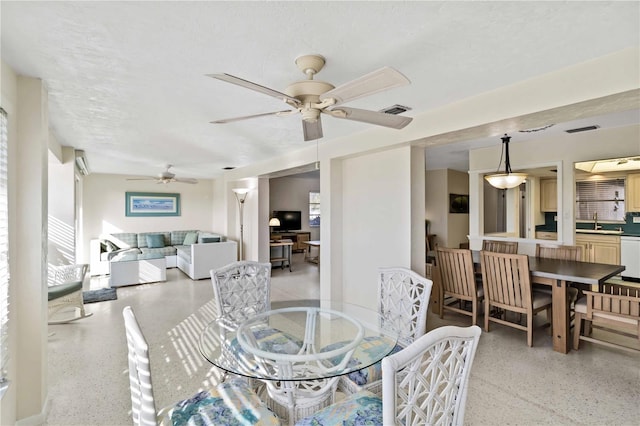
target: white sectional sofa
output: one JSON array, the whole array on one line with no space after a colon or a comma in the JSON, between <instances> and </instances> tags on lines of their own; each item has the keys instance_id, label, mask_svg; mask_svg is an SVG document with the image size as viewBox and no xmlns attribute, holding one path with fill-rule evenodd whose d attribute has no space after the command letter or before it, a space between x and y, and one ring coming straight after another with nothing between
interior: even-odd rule
<instances>
[{"instance_id":1,"label":"white sectional sofa","mask_svg":"<svg viewBox=\"0 0 640 426\"><path fill-rule=\"evenodd\" d=\"M194 280L209 277L209 269L215 269L237 260L237 244L233 241L226 241L225 237L205 231L189 230L180 231L133 233L122 233L104 234L98 239L91 240L90 247L90 276L110 274L110 262L114 257L134 253L160 253L165 256L167 268L177 267Z\"/></svg>"}]
</instances>

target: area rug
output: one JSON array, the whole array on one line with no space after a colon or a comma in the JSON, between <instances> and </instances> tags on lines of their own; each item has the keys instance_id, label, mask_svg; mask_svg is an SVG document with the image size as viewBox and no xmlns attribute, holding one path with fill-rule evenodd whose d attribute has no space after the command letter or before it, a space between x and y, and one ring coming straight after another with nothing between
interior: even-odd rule
<instances>
[{"instance_id":1,"label":"area rug","mask_svg":"<svg viewBox=\"0 0 640 426\"><path fill-rule=\"evenodd\" d=\"M91 303L112 300L117 300L117 293L115 288L102 288L104 289L92 290L83 292L83 300L84 304Z\"/></svg>"}]
</instances>

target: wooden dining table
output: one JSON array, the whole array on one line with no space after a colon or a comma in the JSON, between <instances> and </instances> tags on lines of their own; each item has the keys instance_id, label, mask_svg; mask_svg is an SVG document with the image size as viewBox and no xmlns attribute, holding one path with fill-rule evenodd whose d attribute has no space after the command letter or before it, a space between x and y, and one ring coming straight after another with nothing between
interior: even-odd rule
<instances>
[{"instance_id":1,"label":"wooden dining table","mask_svg":"<svg viewBox=\"0 0 640 426\"><path fill-rule=\"evenodd\" d=\"M566 354L570 351L570 311L568 307L568 283L572 282L590 285L596 285L600 288L605 281L625 270L625 266L543 258L529 256L529 267L533 283L543 284L552 287L552 305L553 347L554 351ZM480 271L480 251L472 251L474 263Z\"/></svg>"}]
</instances>

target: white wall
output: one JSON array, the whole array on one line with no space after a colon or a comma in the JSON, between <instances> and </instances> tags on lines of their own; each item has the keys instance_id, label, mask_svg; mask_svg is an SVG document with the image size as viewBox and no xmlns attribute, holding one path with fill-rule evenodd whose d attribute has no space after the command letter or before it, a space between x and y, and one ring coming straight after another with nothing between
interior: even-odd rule
<instances>
[{"instance_id":1,"label":"white wall","mask_svg":"<svg viewBox=\"0 0 640 426\"><path fill-rule=\"evenodd\" d=\"M377 267L389 266L411 267L411 149L406 147L397 149L350 158L343 161L343 208L342 212L343 224L342 230L344 275L343 282L343 295L345 301L376 309L377 299Z\"/></svg>"},{"instance_id":2,"label":"white wall","mask_svg":"<svg viewBox=\"0 0 640 426\"><path fill-rule=\"evenodd\" d=\"M458 248L460 243L466 243L469 231L469 215L461 213L454 214L449 212L449 194L469 194L469 185L468 174L453 170L445 169L430 170L425 173L425 218L430 221L429 233L436 235L433 242L444 247Z\"/></svg>"},{"instance_id":3,"label":"white wall","mask_svg":"<svg viewBox=\"0 0 640 426\"><path fill-rule=\"evenodd\" d=\"M49 183L48 226L49 230L48 237L48 265L54 265L70 264L75 263L76 254L75 249L76 245L75 234L76 209L75 184L75 157L73 148L66 147L59 150L63 161L58 160L53 154L49 153ZM50 140L50 149L52 144Z\"/></svg>"},{"instance_id":4,"label":"white wall","mask_svg":"<svg viewBox=\"0 0 640 426\"><path fill-rule=\"evenodd\" d=\"M309 192L320 192L320 180L319 173L305 174L298 176L291 176L269 179L269 208L271 212L276 210L301 211L302 217L302 230L311 232L311 240L320 240L320 229L317 227L310 228L309 223Z\"/></svg>"},{"instance_id":5,"label":"white wall","mask_svg":"<svg viewBox=\"0 0 640 426\"><path fill-rule=\"evenodd\" d=\"M84 247L87 247L81 255L82 261L88 263L89 257L88 249L89 245L88 240L99 237L102 233L121 232L142 232L196 229L218 232L225 235L224 225L214 221L214 185L212 180L201 179L194 185L181 183L157 184L153 181L126 181L127 176L104 174L90 174L83 179L83 218L85 242ZM179 193L181 201L181 215L173 217L125 217L125 192Z\"/></svg>"}]
</instances>

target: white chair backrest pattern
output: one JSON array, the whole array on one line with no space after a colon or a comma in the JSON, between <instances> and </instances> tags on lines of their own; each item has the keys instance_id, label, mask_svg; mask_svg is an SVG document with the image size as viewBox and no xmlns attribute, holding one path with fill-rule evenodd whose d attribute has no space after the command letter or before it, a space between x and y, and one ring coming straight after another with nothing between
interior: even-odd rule
<instances>
[{"instance_id":1,"label":"white chair backrest pattern","mask_svg":"<svg viewBox=\"0 0 640 426\"><path fill-rule=\"evenodd\" d=\"M260 313L270 310L270 290L271 264L252 261L237 261L216 270L210 270L213 285L214 301L217 317L224 317L237 324Z\"/></svg>"},{"instance_id":2,"label":"white chair backrest pattern","mask_svg":"<svg viewBox=\"0 0 640 426\"><path fill-rule=\"evenodd\" d=\"M398 343L405 347L426 332L426 316L433 282L406 268L379 268L379 312L382 316L383 322L399 328L400 332Z\"/></svg>"},{"instance_id":3,"label":"white chair backrest pattern","mask_svg":"<svg viewBox=\"0 0 640 426\"><path fill-rule=\"evenodd\" d=\"M128 359L130 384L132 404L132 416L134 425L138 426L157 425L157 414L152 385L148 345L134 314L130 306L126 306L123 311L128 351Z\"/></svg>"},{"instance_id":4,"label":"white chair backrest pattern","mask_svg":"<svg viewBox=\"0 0 640 426\"><path fill-rule=\"evenodd\" d=\"M77 281L83 281L88 271L89 265L87 264L72 264L68 265L49 266L49 286L54 285Z\"/></svg>"},{"instance_id":5,"label":"white chair backrest pattern","mask_svg":"<svg viewBox=\"0 0 640 426\"><path fill-rule=\"evenodd\" d=\"M383 425L407 425L463 425L469 375L481 332L480 328L476 325L467 328L451 326L440 327L415 340L411 345L400 351L383 359L382 363L383 391Z\"/></svg>"}]
</instances>

